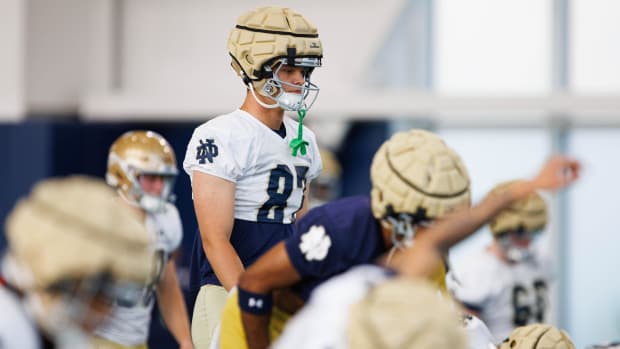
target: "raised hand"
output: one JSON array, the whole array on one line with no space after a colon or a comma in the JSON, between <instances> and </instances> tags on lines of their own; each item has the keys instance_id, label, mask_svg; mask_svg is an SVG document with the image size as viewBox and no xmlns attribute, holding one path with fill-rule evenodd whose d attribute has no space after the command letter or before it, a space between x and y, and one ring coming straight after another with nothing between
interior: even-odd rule
<instances>
[{"instance_id":1,"label":"raised hand","mask_svg":"<svg viewBox=\"0 0 620 349\"><path fill-rule=\"evenodd\" d=\"M579 177L581 166L579 162L571 158L562 155L558 155L549 159L537 175L531 182L536 189L551 190L555 190L563 188L571 184Z\"/></svg>"}]
</instances>

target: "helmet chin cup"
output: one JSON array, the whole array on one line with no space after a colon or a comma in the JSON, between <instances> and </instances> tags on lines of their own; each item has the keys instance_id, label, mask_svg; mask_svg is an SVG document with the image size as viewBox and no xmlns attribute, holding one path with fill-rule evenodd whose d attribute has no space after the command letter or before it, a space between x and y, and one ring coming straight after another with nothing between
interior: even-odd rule
<instances>
[{"instance_id":1,"label":"helmet chin cup","mask_svg":"<svg viewBox=\"0 0 620 349\"><path fill-rule=\"evenodd\" d=\"M517 263L525 261L529 259L532 255L530 250L526 248L522 248L514 247L514 246L507 249L509 250L506 250L506 255L508 259L512 262Z\"/></svg>"},{"instance_id":2,"label":"helmet chin cup","mask_svg":"<svg viewBox=\"0 0 620 349\"><path fill-rule=\"evenodd\" d=\"M143 194L140 198L139 202L139 206L149 213L155 213L159 212L163 210L165 206L165 202L159 197L147 194Z\"/></svg>"},{"instance_id":3,"label":"helmet chin cup","mask_svg":"<svg viewBox=\"0 0 620 349\"><path fill-rule=\"evenodd\" d=\"M513 245L510 241L510 237L501 237L500 240L500 244L505 252L506 257L510 262L517 263L525 261L533 256L530 247L524 248Z\"/></svg>"},{"instance_id":4,"label":"helmet chin cup","mask_svg":"<svg viewBox=\"0 0 620 349\"><path fill-rule=\"evenodd\" d=\"M298 93L283 92L283 93L279 95L276 99L277 103L282 109L290 111L295 111L300 110L304 106L303 102L304 102L302 95Z\"/></svg>"}]
</instances>

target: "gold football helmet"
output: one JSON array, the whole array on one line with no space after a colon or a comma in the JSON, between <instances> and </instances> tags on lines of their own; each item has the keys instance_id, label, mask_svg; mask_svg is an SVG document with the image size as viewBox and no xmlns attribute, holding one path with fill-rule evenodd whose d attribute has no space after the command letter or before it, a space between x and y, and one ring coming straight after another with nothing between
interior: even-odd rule
<instances>
[{"instance_id":1,"label":"gold football helmet","mask_svg":"<svg viewBox=\"0 0 620 349\"><path fill-rule=\"evenodd\" d=\"M527 197L516 202L508 208L500 213L490 221L489 226L494 236L499 236L508 232L519 231L531 233L543 230L547 223L548 215L547 208L544 200L539 194L534 192ZM515 181L500 183L491 191L491 195L498 195L506 189L511 184Z\"/></svg>"},{"instance_id":2,"label":"gold football helmet","mask_svg":"<svg viewBox=\"0 0 620 349\"><path fill-rule=\"evenodd\" d=\"M440 137L428 131L417 129L396 133L379 148L373 159L371 167L371 179L372 183L371 200L373 214L378 219L386 220L393 225L393 241L396 246L401 241L406 242L413 240L414 226L439 218L452 211L470 205L470 180L466 169L457 153L446 145Z\"/></svg>"},{"instance_id":3,"label":"gold football helmet","mask_svg":"<svg viewBox=\"0 0 620 349\"><path fill-rule=\"evenodd\" d=\"M348 347L361 349L380 348L419 349L434 348L467 349L467 338L454 304L450 304L448 300L438 296L436 288L426 281L402 278L396 278L377 285L361 301L351 306L347 334Z\"/></svg>"},{"instance_id":4,"label":"gold football helmet","mask_svg":"<svg viewBox=\"0 0 620 349\"><path fill-rule=\"evenodd\" d=\"M322 52L322 44L319 38L316 26L299 13L288 8L274 7L260 7L239 17L236 27L231 31L228 41L228 49L232 59L231 65L249 89L259 104L266 108L274 108L279 107L285 110L292 110L309 109L315 101L319 91L319 87L310 82L310 76L314 68L321 66ZM285 65L303 67L305 71L305 83L301 86L293 86L282 81L278 77L278 70ZM254 89L264 96L274 101L274 104L266 104L256 97ZM301 93L289 93L284 91L283 85L287 85L301 91Z\"/></svg>"},{"instance_id":5,"label":"gold football helmet","mask_svg":"<svg viewBox=\"0 0 620 349\"><path fill-rule=\"evenodd\" d=\"M165 209L166 203L173 200L172 191L175 179L178 173L174 151L167 141L160 135L152 131L129 131L118 138L112 145L109 152L106 179L107 183L118 190L119 194L131 204L140 207L148 212L157 212ZM147 192L141 183L141 176L150 176L160 176L164 184L159 193L153 192Z\"/></svg>"},{"instance_id":6,"label":"gold football helmet","mask_svg":"<svg viewBox=\"0 0 620 349\"><path fill-rule=\"evenodd\" d=\"M46 180L36 185L28 197L20 200L7 218L5 229L9 248L3 267L3 277L24 294L23 301L34 313L37 324L56 341L73 336L80 339L81 327L86 323L99 321L102 315L90 307L95 299L108 304L118 299L133 303L139 301L140 290L148 280L153 264L150 235L136 217L121 204L117 195L102 180L78 176L66 178ZM73 342L70 347L83 347Z\"/></svg>"},{"instance_id":7,"label":"gold football helmet","mask_svg":"<svg viewBox=\"0 0 620 349\"><path fill-rule=\"evenodd\" d=\"M489 222L489 226L492 233L506 252L508 258L513 261L519 261L528 258L531 254L529 246L525 247L518 246L512 243L511 233L523 235L528 237L543 230L547 223L548 217L547 207L544 200L539 194L534 192L524 199L520 200L501 212ZM490 193L490 195L500 195L514 180L497 185Z\"/></svg>"},{"instance_id":8,"label":"gold football helmet","mask_svg":"<svg viewBox=\"0 0 620 349\"><path fill-rule=\"evenodd\" d=\"M544 324L535 324L516 328L504 342L500 344L499 349L576 349L567 333L550 325Z\"/></svg>"}]
</instances>

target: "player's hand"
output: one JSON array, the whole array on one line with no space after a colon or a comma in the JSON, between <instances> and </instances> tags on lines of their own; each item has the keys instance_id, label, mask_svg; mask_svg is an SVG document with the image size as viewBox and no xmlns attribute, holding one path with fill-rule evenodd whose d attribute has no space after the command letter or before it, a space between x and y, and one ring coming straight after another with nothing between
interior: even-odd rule
<instances>
[{"instance_id":1,"label":"player's hand","mask_svg":"<svg viewBox=\"0 0 620 349\"><path fill-rule=\"evenodd\" d=\"M536 177L532 181L532 183L536 189L551 190L555 190L563 188L569 185L579 178L581 166L579 162L566 156L559 155L553 157L547 161Z\"/></svg>"},{"instance_id":2,"label":"player's hand","mask_svg":"<svg viewBox=\"0 0 620 349\"><path fill-rule=\"evenodd\" d=\"M194 349L193 345L191 341L187 342L185 342L181 344L180 343L179 349Z\"/></svg>"}]
</instances>

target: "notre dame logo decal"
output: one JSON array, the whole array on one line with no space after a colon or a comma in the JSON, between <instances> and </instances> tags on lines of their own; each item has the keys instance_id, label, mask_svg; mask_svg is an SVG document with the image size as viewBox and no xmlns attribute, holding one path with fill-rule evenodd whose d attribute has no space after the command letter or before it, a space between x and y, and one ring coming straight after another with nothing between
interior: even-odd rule
<instances>
[{"instance_id":1,"label":"notre dame logo decal","mask_svg":"<svg viewBox=\"0 0 620 349\"><path fill-rule=\"evenodd\" d=\"M206 139L205 141L199 140L200 144L197 148L196 160L199 160L199 164L205 164L207 159L211 163L213 163L213 158L218 157L218 146L215 144L213 139Z\"/></svg>"}]
</instances>

